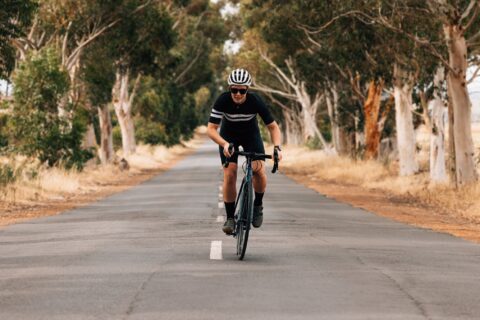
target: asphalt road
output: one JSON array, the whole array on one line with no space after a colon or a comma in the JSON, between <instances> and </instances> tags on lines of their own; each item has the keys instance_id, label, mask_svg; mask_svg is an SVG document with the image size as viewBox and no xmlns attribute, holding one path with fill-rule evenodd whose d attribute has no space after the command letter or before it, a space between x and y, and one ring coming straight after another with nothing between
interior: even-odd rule
<instances>
[{"instance_id":1,"label":"asphalt road","mask_svg":"<svg viewBox=\"0 0 480 320\"><path fill-rule=\"evenodd\" d=\"M223 209L219 209L219 188L222 177L216 146L207 142L196 153L180 162L171 170L137 187L84 207L53 217L39 219L0 229L0 319L257 319L287 320L306 319L480 319L480 246L451 236L400 224L327 198L294 182L283 175L269 175L268 192L265 197L265 218L263 227L252 231L245 261L238 261L235 252L235 241L221 232Z\"/></svg>"}]
</instances>

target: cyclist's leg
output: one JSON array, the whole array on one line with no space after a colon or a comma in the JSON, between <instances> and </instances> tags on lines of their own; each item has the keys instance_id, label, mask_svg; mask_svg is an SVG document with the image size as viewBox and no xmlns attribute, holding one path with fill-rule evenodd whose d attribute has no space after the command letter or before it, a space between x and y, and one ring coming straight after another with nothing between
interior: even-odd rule
<instances>
[{"instance_id":1,"label":"cyclist's leg","mask_svg":"<svg viewBox=\"0 0 480 320\"><path fill-rule=\"evenodd\" d=\"M223 148L219 146L219 151L223 169L224 176L223 183L223 194L224 202L228 203L235 202L236 198L236 188L237 172L237 168L238 154L234 153L229 159L229 165L226 169L223 165L227 159L223 153ZM234 143L235 150L239 149L238 148L238 144Z\"/></svg>"},{"instance_id":2,"label":"cyclist's leg","mask_svg":"<svg viewBox=\"0 0 480 320\"><path fill-rule=\"evenodd\" d=\"M253 185L255 193L264 193L266 189L267 182L267 178L265 166L265 160L257 160L252 162L253 176ZM263 142L260 135L255 135L242 141L242 145L245 151L248 152L265 153Z\"/></svg>"},{"instance_id":3,"label":"cyclist's leg","mask_svg":"<svg viewBox=\"0 0 480 320\"><path fill-rule=\"evenodd\" d=\"M237 161L238 155L233 155L229 160L229 166L226 168L222 166L224 175L223 184L223 196L227 218L224 225L221 229L227 234L232 234L234 230L234 216L235 210L236 190L237 168ZM222 165L225 163L226 158L223 153L223 148L219 146L219 151L221 159Z\"/></svg>"},{"instance_id":4,"label":"cyclist's leg","mask_svg":"<svg viewBox=\"0 0 480 320\"><path fill-rule=\"evenodd\" d=\"M253 176L253 188L255 193L254 206L252 225L257 228L261 226L263 221L263 206L262 200L266 189L267 183L267 177L265 167L265 160L257 160L252 162ZM253 137L247 141L243 145L244 149L248 152L265 153L263 142L259 135Z\"/></svg>"},{"instance_id":5,"label":"cyclist's leg","mask_svg":"<svg viewBox=\"0 0 480 320\"><path fill-rule=\"evenodd\" d=\"M230 203L232 202L234 203L236 199L237 193L236 189L237 173L237 163L229 163L229 164L228 168L223 168L224 177L223 184L223 194L224 202Z\"/></svg>"}]
</instances>

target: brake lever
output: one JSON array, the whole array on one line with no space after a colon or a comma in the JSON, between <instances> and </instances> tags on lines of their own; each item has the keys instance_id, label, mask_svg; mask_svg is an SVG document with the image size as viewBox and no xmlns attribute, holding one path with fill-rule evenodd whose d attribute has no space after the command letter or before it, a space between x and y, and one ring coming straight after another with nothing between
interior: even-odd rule
<instances>
[{"instance_id":1,"label":"brake lever","mask_svg":"<svg viewBox=\"0 0 480 320\"><path fill-rule=\"evenodd\" d=\"M231 154L233 154L234 150L234 145L233 143L229 143L229 147L228 149ZM229 164L229 159L231 158L226 158L226 160L223 166L224 168L228 168Z\"/></svg>"},{"instance_id":2,"label":"brake lever","mask_svg":"<svg viewBox=\"0 0 480 320\"><path fill-rule=\"evenodd\" d=\"M275 148L274 153L274 165L271 172L275 174L278 169L279 158L278 157L278 152Z\"/></svg>"}]
</instances>

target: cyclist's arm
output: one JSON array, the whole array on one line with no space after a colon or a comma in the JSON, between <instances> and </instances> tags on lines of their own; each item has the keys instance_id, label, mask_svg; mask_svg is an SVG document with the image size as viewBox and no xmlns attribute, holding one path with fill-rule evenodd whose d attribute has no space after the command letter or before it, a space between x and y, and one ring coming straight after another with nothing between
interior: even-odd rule
<instances>
[{"instance_id":1,"label":"cyclist's arm","mask_svg":"<svg viewBox=\"0 0 480 320\"><path fill-rule=\"evenodd\" d=\"M229 142L222 138L218 132L219 124L215 124L210 122L208 122L207 129L207 134L209 138L222 147L223 147L225 156L230 157L231 155L228 149L229 147Z\"/></svg>"},{"instance_id":2,"label":"cyclist's arm","mask_svg":"<svg viewBox=\"0 0 480 320\"><path fill-rule=\"evenodd\" d=\"M281 144L281 132L277 123L275 122L277 121L274 121L267 125L267 129L269 130L272 143L275 145L273 146L280 146ZM280 150L278 151L279 159L280 161L282 158L282 154Z\"/></svg>"}]
</instances>

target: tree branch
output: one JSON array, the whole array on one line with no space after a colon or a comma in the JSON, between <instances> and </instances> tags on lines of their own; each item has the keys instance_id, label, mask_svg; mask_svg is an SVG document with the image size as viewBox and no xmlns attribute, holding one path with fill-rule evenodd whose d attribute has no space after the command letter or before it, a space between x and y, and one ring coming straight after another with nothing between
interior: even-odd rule
<instances>
[{"instance_id":1,"label":"tree branch","mask_svg":"<svg viewBox=\"0 0 480 320\"><path fill-rule=\"evenodd\" d=\"M132 107L133 101L136 95L136 93L140 84L140 82L142 75L143 74L139 73L136 79L131 93L129 99L129 105L131 109Z\"/></svg>"},{"instance_id":2,"label":"tree branch","mask_svg":"<svg viewBox=\"0 0 480 320\"><path fill-rule=\"evenodd\" d=\"M468 81L467 79L467 84L470 84L471 83L476 79L480 72L480 66L477 66L477 68L474 72L472 76Z\"/></svg>"},{"instance_id":3,"label":"tree branch","mask_svg":"<svg viewBox=\"0 0 480 320\"><path fill-rule=\"evenodd\" d=\"M292 88L296 88L296 85L292 82L290 78L286 76L284 72L269 58L268 57L259 47L258 50L261 56L269 65L273 67L276 71Z\"/></svg>"},{"instance_id":4,"label":"tree branch","mask_svg":"<svg viewBox=\"0 0 480 320\"><path fill-rule=\"evenodd\" d=\"M297 23L297 26L309 34L316 34L320 33L326 29L331 25L337 20L343 17L350 16L357 14L364 14L363 12L356 10L352 10L338 15L334 17L329 21L321 26L317 28L312 28L308 26Z\"/></svg>"},{"instance_id":5,"label":"tree branch","mask_svg":"<svg viewBox=\"0 0 480 320\"><path fill-rule=\"evenodd\" d=\"M252 85L252 89L267 93L271 93L276 94L283 97L287 98L291 100L297 100L297 96L289 93L286 93L282 91L268 87L262 85L256 84L253 87Z\"/></svg>"},{"instance_id":6,"label":"tree branch","mask_svg":"<svg viewBox=\"0 0 480 320\"><path fill-rule=\"evenodd\" d=\"M469 20L464 30L467 30L470 26L473 21L477 17L480 4L478 1L479 0L471 0L467 8L463 13L460 19L459 23L462 23L463 20L469 17L473 9L475 9L475 10L472 16Z\"/></svg>"}]
</instances>

